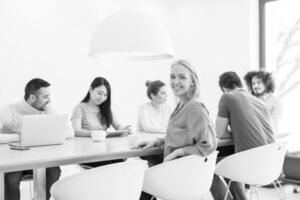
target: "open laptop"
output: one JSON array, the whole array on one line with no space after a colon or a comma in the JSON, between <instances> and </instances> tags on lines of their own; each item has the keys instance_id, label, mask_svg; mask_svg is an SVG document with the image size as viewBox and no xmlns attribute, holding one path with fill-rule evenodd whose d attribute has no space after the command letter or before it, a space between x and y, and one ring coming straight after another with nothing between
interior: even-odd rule
<instances>
[{"instance_id":1,"label":"open laptop","mask_svg":"<svg viewBox=\"0 0 300 200\"><path fill-rule=\"evenodd\" d=\"M22 128L20 136L20 143L10 143L10 147L15 147L16 150L17 147L21 148L50 145L63 144L66 137L66 132L68 129L67 122L68 124L68 115L64 114L49 114L45 115L23 115L23 121Z\"/></svg>"}]
</instances>

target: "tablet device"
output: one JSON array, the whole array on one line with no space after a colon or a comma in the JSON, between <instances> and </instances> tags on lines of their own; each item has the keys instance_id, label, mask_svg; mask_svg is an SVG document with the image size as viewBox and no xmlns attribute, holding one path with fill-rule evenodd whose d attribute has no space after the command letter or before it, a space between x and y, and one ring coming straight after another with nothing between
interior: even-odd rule
<instances>
[{"instance_id":1,"label":"tablet device","mask_svg":"<svg viewBox=\"0 0 300 200\"><path fill-rule=\"evenodd\" d=\"M105 137L109 138L114 137L119 137L126 136L131 133L130 132L129 130L117 130L119 131L115 131L107 132L107 136Z\"/></svg>"}]
</instances>

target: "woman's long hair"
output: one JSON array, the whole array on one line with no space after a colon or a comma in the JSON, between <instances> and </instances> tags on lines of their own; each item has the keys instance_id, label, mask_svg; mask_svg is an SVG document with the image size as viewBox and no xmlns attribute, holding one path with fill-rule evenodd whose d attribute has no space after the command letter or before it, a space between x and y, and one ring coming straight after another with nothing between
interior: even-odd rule
<instances>
[{"instance_id":1,"label":"woman's long hair","mask_svg":"<svg viewBox=\"0 0 300 200\"><path fill-rule=\"evenodd\" d=\"M101 120L101 123L106 125L108 127L110 126L113 120L113 118L111 108L111 88L109 83L105 78L101 77L96 77L92 82L90 86L90 87L92 90L102 85L106 87L107 91L107 99L99 105L101 117L99 120ZM90 95L89 90L88 92L84 98L81 102L83 102L87 103L90 99Z\"/></svg>"}]
</instances>

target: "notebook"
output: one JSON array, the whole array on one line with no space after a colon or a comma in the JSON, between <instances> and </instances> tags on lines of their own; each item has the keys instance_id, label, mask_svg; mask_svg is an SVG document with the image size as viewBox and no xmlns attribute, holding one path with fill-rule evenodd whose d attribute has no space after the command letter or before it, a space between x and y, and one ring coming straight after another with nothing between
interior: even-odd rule
<instances>
[{"instance_id":1,"label":"notebook","mask_svg":"<svg viewBox=\"0 0 300 200\"><path fill-rule=\"evenodd\" d=\"M66 137L66 132L68 129L67 122L68 124L68 115L64 114L51 114L47 115L23 115L23 121L22 128L20 136L20 143L10 143L10 146L15 146L13 147L19 146L20 148L24 147L28 147L41 146L50 145L63 144Z\"/></svg>"}]
</instances>

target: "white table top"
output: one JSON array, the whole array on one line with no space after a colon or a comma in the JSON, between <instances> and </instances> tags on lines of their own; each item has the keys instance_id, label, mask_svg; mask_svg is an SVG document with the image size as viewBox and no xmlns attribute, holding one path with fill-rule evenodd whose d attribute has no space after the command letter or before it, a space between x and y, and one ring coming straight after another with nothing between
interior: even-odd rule
<instances>
[{"instance_id":1,"label":"white table top","mask_svg":"<svg viewBox=\"0 0 300 200\"><path fill-rule=\"evenodd\" d=\"M93 142L91 138L77 138L68 140L67 139L63 145L57 145L37 147L33 147L28 150L21 151L19 150L11 150L7 144L0 145L0 171L5 171L3 172L31 169L41 167L47 167L86 162L100 161L131 157L149 155L158 154L162 152L162 150L158 148L144 150L140 149L131 149L129 143L128 137L120 137L118 138L110 138L103 142ZM139 135L137 140L151 139L154 137L150 135Z\"/></svg>"},{"instance_id":2,"label":"white table top","mask_svg":"<svg viewBox=\"0 0 300 200\"><path fill-rule=\"evenodd\" d=\"M28 150L21 151L19 150L11 150L7 144L0 145L0 171L5 172L23 170L43 167L41 168L63 165L87 162L92 162L116 159L140 156L152 155L162 153L162 149L156 148L144 150L140 149L131 149L130 146L128 137L110 138L103 142L93 142L91 138L77 138L66 140L63 145L57 145L37 147L33 147ZM151 134L139 133L134 135L136 135L138 141L145 140L151 140L155 138L163 138L165 134ZM231 140L218 140L218 146L224 146L233 144Z\"/></svg>"}]
</instances>

